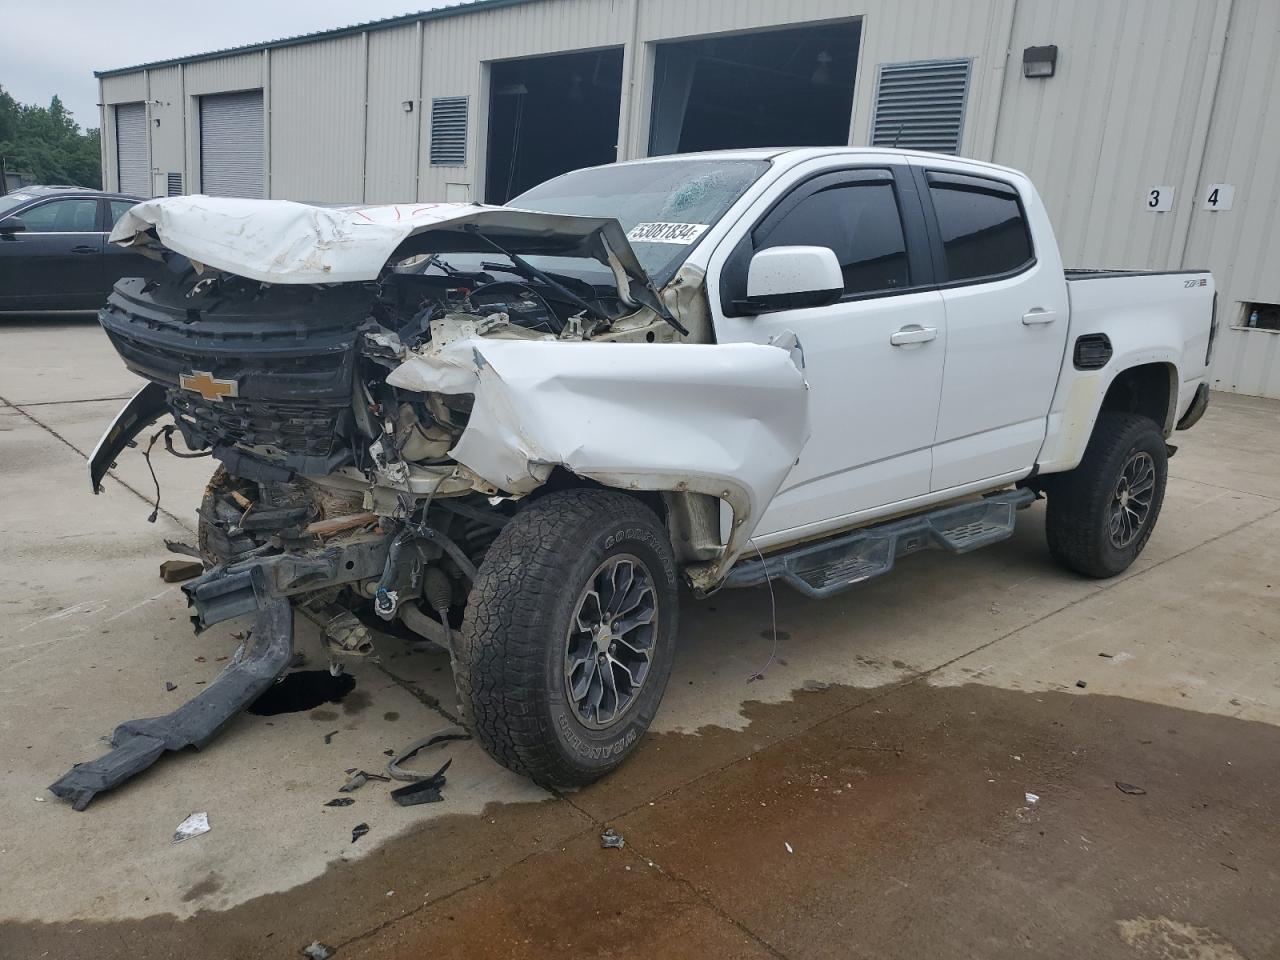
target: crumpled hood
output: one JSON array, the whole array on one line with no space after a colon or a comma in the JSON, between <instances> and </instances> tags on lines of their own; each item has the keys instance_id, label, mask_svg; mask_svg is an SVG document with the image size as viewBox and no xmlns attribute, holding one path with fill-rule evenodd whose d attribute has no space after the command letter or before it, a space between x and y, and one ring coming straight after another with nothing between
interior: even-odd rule
<instances>
[{"instance_id":1,"label":"crumpled hood","mask_svg":"<svg viewBox=\"0 0 1280 960\"><path fill-rule=\"evenodd\" d=\"M402 245L415 238L401 253L494 252L476 233L520 255L576 256L593 259L611 268L623 301L648 306L665 317L669 314L616 220L543 213L474 203L424 203L371 206L323 207L289 201L213 197L197 195L154 199L134 205L115 225L109 240L125 246L163 246L209 267L272 284L327 284L373 280Z\"/></svg>"}]
</instances>

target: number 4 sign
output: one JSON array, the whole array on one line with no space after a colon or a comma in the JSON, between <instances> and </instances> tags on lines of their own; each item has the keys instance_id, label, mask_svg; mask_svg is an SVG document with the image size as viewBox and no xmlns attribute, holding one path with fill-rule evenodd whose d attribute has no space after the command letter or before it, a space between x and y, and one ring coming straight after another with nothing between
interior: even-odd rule
<instances>
[{"instance_id":1,"label":"number 4 sign","mask_svg":"<svg viewBox=\"0 0 1280 960\"><path fill-rule=\"evenodd\" d=\"M1145 207L1152 212L1167 212L1173 209L1174 193L1174 186L1158 185L1149 188L1145 199Z\"/></svg>"},{"instance_id":2,"label":"number 4 sign","mask_svg":"<svg viewBox=\"0 0 1280 960\"><path fill-rule=\"evenodd\" d=\"M1226 211L1231 210L1234 196L1234 186L1230 184L1208 184L1202 203L1202 209L1212 211Z\"/></svg>"}]
</instances>

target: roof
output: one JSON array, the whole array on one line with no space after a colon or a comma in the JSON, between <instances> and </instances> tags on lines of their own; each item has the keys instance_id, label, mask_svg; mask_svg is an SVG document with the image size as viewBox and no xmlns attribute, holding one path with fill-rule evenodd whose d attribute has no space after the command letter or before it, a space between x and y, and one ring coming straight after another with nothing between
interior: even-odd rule
<instances>
[{"instance_id":1,"label":"roof","mask_svg":"<svg viewBox=\"0 0 1280 960\"><path fill-rule=\"evenodd\" d=\"M216 50L208 52L93 72L98 79L149 69L183 64L282 47L298 45L425 21L448 18L474 12L525 4L535 0L466 0L459 3L410 14L358 23L348 26Z\"/></svg>"}]
</instances>

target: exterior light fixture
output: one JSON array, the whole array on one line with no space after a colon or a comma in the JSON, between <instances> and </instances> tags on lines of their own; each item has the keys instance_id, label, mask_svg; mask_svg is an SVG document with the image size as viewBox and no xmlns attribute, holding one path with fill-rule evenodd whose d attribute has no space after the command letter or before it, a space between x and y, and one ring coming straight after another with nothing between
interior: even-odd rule
<instances>
[{"instance_id":1,"label":"exterior light fixture","mask_svg":"<svg viewBox=\"0 0 1280 960\"><path fill-rule=\"evenodd\" d=\"M1055 72L1058 53L1058 47L1053 45L1028 47L1023 50L1023 74L1025 78L1048 78L1054 76Z\"/></svg>"},{"instance_id":2,"label":"exterior light fixture","mask_svg":"<svg viewBox=\"0 0 1280 960\"><path fill-rule=\"evenodd\" d=\"M402 102L402 108L404 112L408 113L412 112L414 108L414 104L412 100L406 100Z\"/></svg>"}]
</instances>

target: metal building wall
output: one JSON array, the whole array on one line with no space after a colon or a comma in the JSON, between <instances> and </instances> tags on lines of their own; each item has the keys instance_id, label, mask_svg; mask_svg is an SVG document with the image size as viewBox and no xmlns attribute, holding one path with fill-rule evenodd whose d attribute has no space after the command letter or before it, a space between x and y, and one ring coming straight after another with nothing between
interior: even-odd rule
<instances>
[{"instance_id":1,"label":"metal building wall","mask_svg":"<svg viewBox=\"0 0 1280 960\"><path fill-rule=\"evenodd\" d=\"M357 203L362 201L365 145L365 110L366 35L360 34L331 40L273 50L270 59L271 167L268 196L283 199Z\"/></svg>"},{"instance_id":2,"label":"metal building wall","mask_svg":"<svg viewBox=\"0 0 1280 960\"><path fill-rule=\"evenodd\" d=\"M1243 328L1246 301L1280 303L1280 107L1280 4L1273 0L1234 0L1221 72L1209 126L1207 148L1200 167L1199 190L1212 183L1229 183L1236 187L1231 211L1202 210L1202 194L1196 194L1184 264L1211 267L1218 285L1221 323L1213 374L1215 388L1254 395L1280 397L1280 332Z\"/></svg>"},{"instance_id":3,"label":"metal building wall","mask_svg":"<svg viewBox=\"0 0 1280 960\"><path fill-rule=\"evenodd\" d=\"M422 44L420 23L369 33L367 112L367 135L365 139L365 170L364 201L375 203L417 198L418 158L423 152L419 139L424 110L421 101ZM406 101L413 107L409 112L403 108Z\"/></svg>"}]
</instances>

